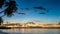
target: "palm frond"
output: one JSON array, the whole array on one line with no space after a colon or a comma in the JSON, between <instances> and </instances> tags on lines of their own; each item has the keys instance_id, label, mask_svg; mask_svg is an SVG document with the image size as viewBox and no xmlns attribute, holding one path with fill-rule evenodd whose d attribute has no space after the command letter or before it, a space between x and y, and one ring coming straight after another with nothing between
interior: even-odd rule
<instances>
[{"instance_id":1,"label":"palm frond","mask_svg":"<svg viewBox=\"0 0 60 34\"><path fill-rule=\"evenodd\" d=\"M0 7L1 9L4 4L4 2L7 0L0 0Z\"/></svg>"},{"instance_id":2,"label":"palm frond","mask_svg":"<svg viewBox=\"0 0 60 34\"><path fill-rule=\"evenodd\" d=\"M4 6L8 6L7 7L4 11L4 14L10 17L11 16L12 16L15 11L16 13L17 8L16 3L15 1L11 1Z\"/></svg>"}]
</instances>

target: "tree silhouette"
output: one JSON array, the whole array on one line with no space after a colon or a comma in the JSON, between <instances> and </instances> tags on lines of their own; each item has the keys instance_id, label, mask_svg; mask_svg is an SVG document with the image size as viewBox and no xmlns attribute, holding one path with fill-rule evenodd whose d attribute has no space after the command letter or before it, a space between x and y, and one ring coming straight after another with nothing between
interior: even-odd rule
<instances>
[{"instance_id":1,"label":"tree silhouette","mask_svg":"<svg viewBox=\"0 0 60 34\"><path fill-rule=\"evenodd\" d=\"M0 0L0 10L3 6L4 4L6 8L4 9L6 10L0 11L0 15L2 13L5 15L0 16L0 25L3 21L2 16L8 15L6 16L10 17L14 14L12 13L15 13L17 9L17 5L15 0L9 0L9 2L5 0Z\"/></svg>"}]
</instances>

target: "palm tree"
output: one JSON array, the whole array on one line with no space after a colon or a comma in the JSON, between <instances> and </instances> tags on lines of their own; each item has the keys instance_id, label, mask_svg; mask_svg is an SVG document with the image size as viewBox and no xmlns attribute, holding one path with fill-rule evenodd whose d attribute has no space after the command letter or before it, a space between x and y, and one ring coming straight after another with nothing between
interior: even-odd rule
<instances>
[{"instance_id":1,"label":"palm tree","mask_svg":"<svg viewBox=\"0 0 60 34\"><path fill-rule=\"evenodd\" d=\"M5 6L4 5L5 9L6 10L0 11L0 15L2 12L3 14L4 15L0 16L0 26L3 21L2 17L6 15L6 16L11 17L12 16L15 11L16 13L17 8L16 1L14 0L9 0L9 2L5 0L0 0L0 8L1 10L4 4Z\"/></svg>"}]
</instances>

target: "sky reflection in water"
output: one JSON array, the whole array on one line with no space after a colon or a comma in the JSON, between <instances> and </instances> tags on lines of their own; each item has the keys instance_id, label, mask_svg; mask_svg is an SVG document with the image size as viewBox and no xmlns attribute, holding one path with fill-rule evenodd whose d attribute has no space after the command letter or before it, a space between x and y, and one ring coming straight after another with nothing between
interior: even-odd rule
<instances>
[{"instance_id":1,"label":"sky reflection in water","mask_svg":"<svg viewBox=\"0 0 60 34\"><path fill-rule=\"evenodd\" d=\"M0 34L60 34L60 29L1 29Z\"/></svg>"}]
</instances>

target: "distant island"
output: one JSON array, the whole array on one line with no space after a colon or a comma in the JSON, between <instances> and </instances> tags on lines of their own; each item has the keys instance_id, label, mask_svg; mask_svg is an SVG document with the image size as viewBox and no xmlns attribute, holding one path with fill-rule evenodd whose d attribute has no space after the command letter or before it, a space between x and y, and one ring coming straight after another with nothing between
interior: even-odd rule
<instances>
[{"instance_id":1,"label":"distant island","mask_svg":"<svg viewBox=\"0 0 60 34\"><path fill-rule=\"evenodd\" d=\"M0 26L0 28L3 27L3 30L6 26L7 30L9 27L10 29L15 28L49 28L47 29L52 28L60 28L60 24L41 24L30 22L28 23L4 23L2 24L3 26Z\"/></svg>"}]
</instances>

